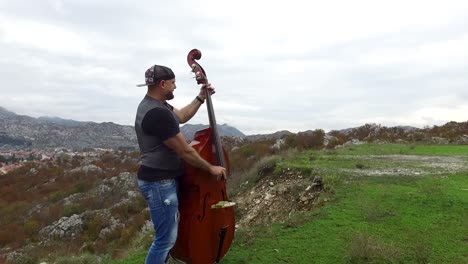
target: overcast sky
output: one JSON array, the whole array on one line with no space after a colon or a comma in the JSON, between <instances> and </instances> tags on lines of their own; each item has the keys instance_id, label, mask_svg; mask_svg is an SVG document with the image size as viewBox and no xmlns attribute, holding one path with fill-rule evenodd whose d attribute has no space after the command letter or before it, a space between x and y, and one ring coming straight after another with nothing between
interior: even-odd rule
<instances>
[{"instance_id":1,"label":"overcast sky","mask_svg":"<svg viewBox=\"0 0 468 264\"><path fill-rule=\"evenodd\" d=\"M0 105L18 114L33 116L54 116L82 121L111 122L126 125L133 125L136 108L147 88L134 86L144 81L144 71L153 64L171 67L176 75L177 87L172 104L180 108L193 100L199 89L186 62L187 52L196 47L204 54L200 62L217 92L212 98L218 123L228 123L246 134L269 133L284 129L294 132L320 128L327 131L375 123L387 126L406 125L421 127L468 120L468 1L306 1L212 0L208 1L70 0L0 0ZM209 123L204 107L189 123Z\"/></svg>"}]
</instances>

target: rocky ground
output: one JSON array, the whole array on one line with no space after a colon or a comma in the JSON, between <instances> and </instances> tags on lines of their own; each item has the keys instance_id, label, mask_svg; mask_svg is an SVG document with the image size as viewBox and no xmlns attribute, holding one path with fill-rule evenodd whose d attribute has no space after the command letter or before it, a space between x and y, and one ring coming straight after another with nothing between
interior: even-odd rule
<instances>
[{"instance_id":1,"label":"rocky ground","mask_svg":"<svg viewBox=\"0 0 468 264\"><path fill-rule=\"evenodd\" d=\"M242 228L250 225L282 221L295 212L309 210L318 203L320 195L324 188L321 176L309 177L304 176L300 171L286 170L282 175L278 176L263 177L254 187L249 188L237 195L235 202L238 204L236 209L238 214L237 221L237 227ZM248 185L248 182L243 183Z\"/></svg>"}]
</instances>

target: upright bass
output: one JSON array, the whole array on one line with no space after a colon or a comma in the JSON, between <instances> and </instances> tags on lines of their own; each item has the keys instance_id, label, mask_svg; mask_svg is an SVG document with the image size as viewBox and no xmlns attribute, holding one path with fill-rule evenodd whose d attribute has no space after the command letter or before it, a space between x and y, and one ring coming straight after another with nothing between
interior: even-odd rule
<instances>
[{"instance_id":1,"label":"upright bass","mask_svg":"<svg viewBox=\"0 0 468 264\"><path fill-rule=\"evenodd\" d=\"M234 203L229 201L226 190L225 179L216 179L207 172L185 163L185 175L179 180L179 204L180 218L177 241L171 252L171 256L175 259L186 263L199 264L208 264L217 263L225 256L232 242L235 230ZM210 124L209 128L199 131L195 134L194 139L190 144L203 158L212 164L225 167L229 176L230 167L227 152L223 149L217 127L210 91L206 90L206 100ZM201 59L201 51L194 49L188 53L187 61L195 75L198 84L207 84L208 82L204 69L195 61Z\"/></svg>"}]
</instances>

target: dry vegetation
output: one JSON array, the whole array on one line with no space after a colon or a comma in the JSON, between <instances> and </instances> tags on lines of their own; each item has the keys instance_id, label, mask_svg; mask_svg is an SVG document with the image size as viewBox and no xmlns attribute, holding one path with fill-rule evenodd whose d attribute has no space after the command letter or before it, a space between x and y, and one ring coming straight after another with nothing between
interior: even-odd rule
<instances>
[{"instance_id":1,"label":"dry vegetation","mask_svg":"<svg viewBox=\"0 0 468 264\"><path fill-rule=\"evenodd\" d=\"M120 192L108 193L104 196L88 193L89 191L122 172L130 172L134 174L137 169L137 153L117 152L107 152L96 158L62 155L55 160L44 163L37 163L31 162L20 168L0 178L0 241L2 249L2 254L15 251L29 255L24 263L35 263L36 258L53 251L58 254L75 254L80 252L107 253L109 249L114 250L113 254L118 254L118 247L124 247L130 238L140 231L148 216L145 210L145 202L140 196L126 203L119 203L122 199ZM71 238L67 238L65 244L59 239L49 241L45 243L39 234L40 230L50 225L63 217L68 217L76 214L83 214L83 232ZM118 221L126 224L114 229L104 237L99 237L100 231L110 225L108 215L99 213L99 209L111 208L111 216ZM18 259L17 255L11 255ZM96 212L87 214L85 212Z\"/></svg>"}]
</instances>

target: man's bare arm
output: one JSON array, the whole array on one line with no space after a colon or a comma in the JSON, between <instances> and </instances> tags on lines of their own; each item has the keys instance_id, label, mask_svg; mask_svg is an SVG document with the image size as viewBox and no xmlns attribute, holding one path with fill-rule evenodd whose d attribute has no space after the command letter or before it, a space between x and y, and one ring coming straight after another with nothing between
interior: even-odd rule
<instances>
[{"instance_id":1,"label":"man's bare arm","mask_svg":"<svg viewBox=\"0 0 468 264\"><path fill-rule=\"evenodd\" d=\"M185 123L191 119L195 114L198 110L202 104L202 103L195 98L193 101L186 106L179 110L179 109L174 108L174 111L177 116L178 116L180 123Z\"/></svg>"},{"instance_id":2,"label":"man's bare arm","mask_svg":"<svg viewBox=\"0 0 468 264\"><path fill-rule=\"evenodd\" d=\"M164 141L164 144L175 151L179 156L191 165L209 172L211 174L218 177L218 179L221 177L226 178L226 170L224 167L212 165L205 160L189 145L187 143L183 135L179 132L178 134Z\"/></svg>"},{"instance_id":3,"label":"man's bare arm","mask_svg":"<svg viewBox=\"0 0 468 264\"><path fill-rule=\"evenodd\" d=\"M205 100L206 99L206 95L207 89L210 94L214 94L215 93L215 89L208 83L209 84L204 84L200 89L200 91L197 97L200 98L201 102L196 98L190 103L186 106L179 110L179 109L174 108L174 111L179 118L179 123L184 123L188 121L193 117Z\"/></svg>"}]
</instances>

